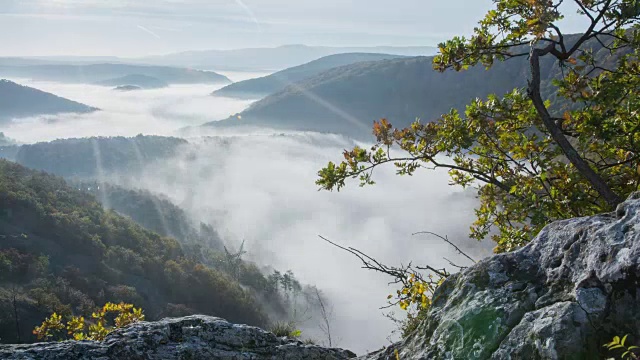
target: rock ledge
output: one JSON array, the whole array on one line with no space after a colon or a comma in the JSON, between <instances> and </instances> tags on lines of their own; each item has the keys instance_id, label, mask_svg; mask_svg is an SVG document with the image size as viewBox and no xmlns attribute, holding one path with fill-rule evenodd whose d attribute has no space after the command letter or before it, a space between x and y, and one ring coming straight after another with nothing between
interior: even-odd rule
<instances>
[{"instance_id":1,"label":"rock ledge","mask_svg":"<svg viewBox=\"0 0 640 360\"><path fill-rule=\"evenodd\" d=\"M67 360L158 360L187 359L192 360L227 359L242 360L277 359L300 360L306 359L315 360L338 360L354 358L355 354L349 351L340 349L328 349L312 345L305 345L298 341L277 337L273 334L255 327L232 324L220 318L196 315L182 318L165 319L154 322L141 322L112 333L102 342L85 341L77 342L70 341L54 343L41 343L25 345L0 345L0 359Z\"/></svg>"}]
</instances>

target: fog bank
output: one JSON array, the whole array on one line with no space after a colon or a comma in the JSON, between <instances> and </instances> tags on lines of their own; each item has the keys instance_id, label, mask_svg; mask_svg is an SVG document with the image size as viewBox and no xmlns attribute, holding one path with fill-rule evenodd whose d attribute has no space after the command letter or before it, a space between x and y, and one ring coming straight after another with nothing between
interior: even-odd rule
<instances>
[{"instance_id":1,"label":"fog bank","mask_svg":"<svg viewBox=\"0 0 640 360\"><path fill-rule=\"evenodd\" d=\"M451 247L436 238L427 236L410 236L415 232L426 230L445 235L477 258L489 253L490 244L479 244L467 239L468 229L473 219L474 197L448 186L448 175L441 171L424 171L413 177L397 177L391 168L381 169L374 175L378 185L359 189L355 181L342 192L317 191L316 172L330 160L338 160L343 149L354 145L351 141L340 136L309 133L277 136L249 136L218 138L190 139L193 143L174 159L146 168L142 177L132 178L120 177L115 180L129 187L145 188L165 194L199 220L213 224L229 243L238 244L245 239L249 258L259 263L271 265L281 270L291 269L304 283L315 284L327 294L334 308L333 336L337 344L361 353L381 346L394 328L394 324L384 317L380 307L386 305L386 296L395 290L387 285L390 278L361 269L357 259L319 239L320 234L336 242L357 248L388 264L406 264L411 261L438 267L445 266L444 256L460 264L468 264Z\"/></svg>"},{"instance_id":2,"label":"fog bank","mask_svg":"<svg viewBox=\"0 0 640 360\"><path fill-rule=\"evenodd\" d=\"M450 246L433 237L410 235L419 231L430 231L447 236L477 259L487 255L492 244L480 244L467 238L469 226L473 220L476 201L473 193L448 186L447 172L423 170L411 177L398 177L392 167L380 168L375 174L376 185L359 189L356 179L340 192L319 191L315 183L317 171L329 161L339 161L343 150L354 146L354 141L338 135L311 133L283 133L266 129L228 130L223 135L217 130L196 127L187 132L189 143L173 158L163 160L143 168L141 176L103 174L103 180L133 188L141 188L164 194L188 212L194 219L212 224L220 233L226 243L233 247L246 240L247 258L282 271L292 270L303 283L316 285L329 297L333 311L332 325L334 344L360 353L375 350L388 343L387 339L396 326L378 309L386 304L386 297L395 290L386 283L392 279L361 269L357 259L319 239L318 234L338 243L357 248L390 265L413 263L441 267L445 265L444 256L460 264L468 264ZM243 110L251 102L208 96L215 89L208 86L174 86L164 89L119 93L105 87L21 81L20 83L104 109L94 114L58 116L22 119L5 128L0 128L7 136L23 142L32 142L74 137L150 134L163 135L185 134L177 129L225 117ZM322 339L322 334L314 321L299 324L305 335ZM402 310L396 309L396 314L402 317Z\"/></svg>"}]
</instances>

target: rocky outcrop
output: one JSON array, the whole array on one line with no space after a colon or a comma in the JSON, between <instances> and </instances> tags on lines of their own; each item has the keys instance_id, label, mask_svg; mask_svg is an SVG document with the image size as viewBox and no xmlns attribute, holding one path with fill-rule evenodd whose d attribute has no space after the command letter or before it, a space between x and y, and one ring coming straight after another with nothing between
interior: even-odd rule
<instances>
[{"instance_id":1,"label":"rocky outcrop","mask_svg":"<svg viewBox=\"0 0 640 360\"><path fill-rule=\"evenodd\" d=\"M0 359L90 360L209 360L213 359L254 360L264 359L315 360L340 360L356 357L352 352L339 349L328 349L313 345L305 345L295 340L277 337L273 334L255 327L232 324L222 319L205 316L190 316L185 318L166 319L155 322L141 322L112 333L102 342L85 341L77 342L42 343L27 345L10 345L0 346Z\"/></svg>"},{"instance_id":2,"label":"rocky outcrop","mask_svg":"<svg viewBox=\"0 0 640 360\"><path fill-rule=\"evenodd\" d=\"M603 345L615 335L631 334L630 341L640 342L640 199L640 193L636 193L618 207L615 213L555 222L546 227L530 244L518 251L491 257L458 274L451 276L437 292L427 320L406 340L377 353L362 357L367 360L396 359L395 350L402 359L603 359Z\"/></svg>"}]
</instances>

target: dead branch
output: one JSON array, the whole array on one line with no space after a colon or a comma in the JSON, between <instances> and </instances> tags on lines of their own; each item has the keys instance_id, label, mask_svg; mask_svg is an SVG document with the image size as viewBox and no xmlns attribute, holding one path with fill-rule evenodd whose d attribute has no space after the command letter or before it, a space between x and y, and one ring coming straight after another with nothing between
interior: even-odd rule
<instances>
[{"instance_id":1,"label":"dead branch","mask_svg":"<svg viewBox=\"0 0 640 360\"><path fill-rule=\"evenodd\" d=\"M447 236L442 236L438 234L432 232L426 231L420 231L422 232L417 232L412 234L412 236L418 235L421 234L426 234L435 236L439 238L447 243L453 247L454 247L457 252L465 257L475 264L477 262L473 258L464 252L457 246L449 240ZM460 266L455 266L458 267Z\"/></svg>"}]
</instances>

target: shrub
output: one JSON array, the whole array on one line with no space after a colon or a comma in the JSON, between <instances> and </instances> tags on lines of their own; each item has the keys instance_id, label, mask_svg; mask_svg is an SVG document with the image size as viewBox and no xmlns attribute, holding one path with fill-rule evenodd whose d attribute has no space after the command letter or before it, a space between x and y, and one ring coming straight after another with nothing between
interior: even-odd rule
<instances>
[{"instance_id":1,"label":"shrub","mask_svg":"<svg viewBox=\"0 0 640 360\"><path fill-rule=\"evenodd\" d=\"M65 325L61 316L54 312L50 317L46 318L42 324L33 330L33 334L37 336L38 340L46 339L44 340L56 339L59 341L67 340L68 335L74 340L89 340L100 341L104 340L106 336L114 330L125 327L133 323L144 320L144 316L141 308L135 308L132 304L118 303L120 304L108 303L96 312L92 313L90 321L85 320L84 316L71 316ZM108 325L108 318L113 318L113 326Z\"/></svg>"}]
</instances>

